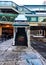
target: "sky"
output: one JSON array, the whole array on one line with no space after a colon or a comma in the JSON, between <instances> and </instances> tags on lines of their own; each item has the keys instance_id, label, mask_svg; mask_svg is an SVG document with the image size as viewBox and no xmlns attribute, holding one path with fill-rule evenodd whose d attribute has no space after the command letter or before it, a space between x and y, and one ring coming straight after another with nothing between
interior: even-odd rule
<instances>
[{"instance_id":1,"label":"sky","mask_svg":"<svg viewBox=\"0 0 46 65\"><path fill-rule=\"evenodd\" d=\"M1 1L12 1L19 5L30 5L35 4L33 5L37 4L35 5L39 4L37 5L41 4L39 5L44 4L42 3L46 0L0 0Z\"/></svg>"}]
</instances>

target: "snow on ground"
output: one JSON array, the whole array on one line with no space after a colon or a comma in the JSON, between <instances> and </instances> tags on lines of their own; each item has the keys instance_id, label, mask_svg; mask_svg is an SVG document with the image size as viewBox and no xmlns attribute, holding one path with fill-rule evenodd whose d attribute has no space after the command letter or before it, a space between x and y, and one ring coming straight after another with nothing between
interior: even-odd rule
<instances>
[{"instance_id":1,"label":"snow on ground","mask_svg":"<svg viewBox=\"0 0 46 65\"><path fill-rule=\"evenodd\" d=\"M8 40L0 44L0 65L46 65L45 61L44 60L39 53L37 53L30 45L30 49L29 47L19 46L12 46L13 39L9 39L11 40Z\"/></svg>"}]
</instances>

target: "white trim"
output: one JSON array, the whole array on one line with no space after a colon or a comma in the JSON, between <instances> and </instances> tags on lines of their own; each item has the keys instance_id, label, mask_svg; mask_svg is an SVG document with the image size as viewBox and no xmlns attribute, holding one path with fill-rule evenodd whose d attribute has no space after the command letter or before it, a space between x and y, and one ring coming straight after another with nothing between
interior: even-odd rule
<instances>
[{"instance_id":1,"label":"white trim","mask_svg":"<svg viewBox=\"0 0 46 65\"><path fill-rule=\"evenodd\" d=\"M25 16L37 16L46 17L46 14L25 14Z\"/></svg>"}]
</instances>

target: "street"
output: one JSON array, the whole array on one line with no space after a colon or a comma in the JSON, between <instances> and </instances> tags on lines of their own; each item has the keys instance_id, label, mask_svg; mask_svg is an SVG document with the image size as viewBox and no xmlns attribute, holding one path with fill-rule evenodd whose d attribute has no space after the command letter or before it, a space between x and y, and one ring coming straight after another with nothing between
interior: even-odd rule
<instances>
[{"instance_id":1,"label":"street","mask_svg":"<svg viewBox=\"0 0 46 65\"><path fill-rule=\"evenodd\" d=\"M4 42L0 44L0 65L46 65L46 61L45 63L46 60L37 52L30 46L30 49L29 47L19 46L12 46L13 40L14 39L9 39L11 40L4 41Z\"/></svg>"},{"instance_id":2,"label":"street","mask_svg":"<svg viewBox=\"0 0 46 65\"><path fill-rule=\"evenodd\" d=\"M32 41L31 42L31 46L38 52L46 59L46 42L34 41L36 40Z\"/></svg>"}]
</instances>

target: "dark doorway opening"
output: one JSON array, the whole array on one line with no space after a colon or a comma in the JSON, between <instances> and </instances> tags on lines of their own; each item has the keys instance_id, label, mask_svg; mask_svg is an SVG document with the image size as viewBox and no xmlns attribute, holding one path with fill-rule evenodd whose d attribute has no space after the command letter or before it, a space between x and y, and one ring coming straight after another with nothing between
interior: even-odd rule
<instances>
[{"instance_id":1,"label":"dark doorway opening","mask_svg":"<svg viewBox=\"0 0 46 65\"><path fill-rule=\"evenodd\" d=\"M27 46L27 37L26 33L25 28L17 28L17 30L15 40L15 45L18 46Z\"/></svg>"}]
</instances>

